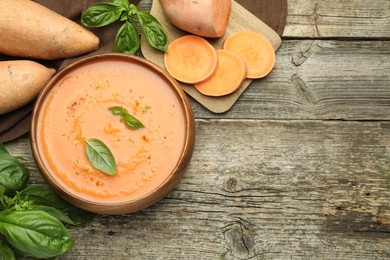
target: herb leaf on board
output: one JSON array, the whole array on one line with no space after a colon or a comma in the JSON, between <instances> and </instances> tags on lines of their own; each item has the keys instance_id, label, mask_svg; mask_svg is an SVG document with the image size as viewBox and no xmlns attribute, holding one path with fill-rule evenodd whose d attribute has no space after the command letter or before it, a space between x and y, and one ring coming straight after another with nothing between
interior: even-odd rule
<instances>
[{"instance_id":1,"label":"herb leaf on board","mask_svg":"<svg viewBox=\"0 0 390 260\"><path fill-rule=\"evenodd\" d=\"M142 28L144 34L148 42L151 46L164 52L168 52L168 40L166 35L161 25L156 18L149 13L143 12L139 12L137 13L139 20L140 24Z\"/></svg>"}]
</instances>

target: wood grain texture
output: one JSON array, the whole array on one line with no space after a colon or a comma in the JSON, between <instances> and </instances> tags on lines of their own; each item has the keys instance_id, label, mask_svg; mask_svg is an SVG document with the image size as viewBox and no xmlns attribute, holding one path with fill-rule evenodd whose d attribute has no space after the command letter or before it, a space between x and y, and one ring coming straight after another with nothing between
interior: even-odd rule
<instances>
[{"instance_id":1,"label":"wood grain texture","mask_svg":"<svg viewBox=\"0 0 390 260\"><path fill-rule=\"evenodd\" d=\"M119 216L99 216L88 228L70 228L76 242L75 249L60 259L277 259L306 259L321 258L325 255L335 259L387 259L390 255L390 172L390 122L382 122L290 121L224 120L197 120L196 125L198 136L193 159L188 170L179 185L169 196L150 208L138 213ZM41 178L36 171L29 150L28 139L24 138L6 146L11 152L26 158L28 167L32 172L32 182L40 182Z\"/></svg>"},{"instance_id":2,"label":"wood grain texture","mask_svg":"<svg viewBox=\"0 0 390 260\"><path fill-rule=\"evenodd\" d=\"M314 38L332 37L377 38L390 38L390 6L388 0L377 0L373 1L361 0L351 0L347 1L343 0L328 1L322 0L288 0L288 13L285 30L284 29L283 37Z\"/></svg>"},{"instance_id":3,"label":"wood grain texture","mask_svg":"<svg viewBox=\"0 0 390 260\"><path fill-rule=\"evenodd\" d=\"M222 118L280 119L313 119L366 120L390 120L390 41L348 41L326 40L284 40L276 55L276 63L272 72L265 78L253 81L229 111ZM209 112L196 102L191 102L196 118L220 118L220 116Z\"/></svg>"},{"instance_id":4,"label":"wood grain texture","mask_svg":"<svg viewBox=\"0 0 390 260\"><path fill-rule=\"evenodd\" d=\"M85 228L69 228L75 239L75 248L60 259L250 259L390 259L390 85L389 0L353 0L349 1L289 0L288 23L281 46L278 51L275 69L267 78L253 82L227 113L213 114L190 97L196 119L197 136L195 150L190 166L178 186L169 196L150 208L135 214L116 216L98 216L91 225ZM6 144L10 152L26 158L25 164L31 170L31 183L43 183L32 157L28 136Z\"/></svg>"}]
</instances>

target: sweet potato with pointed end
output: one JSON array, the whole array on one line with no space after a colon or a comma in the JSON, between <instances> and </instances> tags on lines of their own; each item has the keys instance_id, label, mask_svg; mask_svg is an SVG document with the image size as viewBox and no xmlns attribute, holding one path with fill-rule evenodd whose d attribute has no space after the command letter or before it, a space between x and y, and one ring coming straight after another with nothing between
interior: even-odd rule
<instances>
[{"instance_id":1,"label":"sweet potato with pointed end","mask_svg":"<svg viewBox=\"0 0 390 260\"><path fill-rule=\"evenodd\" d=\"M55 72L55 70L46 67L36 62L27 60L16 60L12 61L0 61L0 114L7 113L21 107L36 98L42 88L51 78Z\"/></svg>"},{"instance_id":2,"label":"sweet potato with pointed end","mask_svg":"<svg viewBox=\"0 0 390 260\"><path fill-rule=\"evenodd\" d=\"M213 38L217 38L223 36L226 30L231 10L231 0L198 0L194 1L186 0L160 0L163 11L165 15L172 24L181 29L196 35Z\"/></svg>"},{"instance_id":3,"label":"sweet potato with pointed end","mask_svg":"<svg viewBox=\"0 0 390 260\"><path fill-rule=\"evenodd\" d=\"M165 67L169 74L179 81L190 84L198 83L208 79L213 75L217 67L218 61L217 53L213 46L208 41L201 37L194 35L185 35L171 42L168 47L168 52L164 54L164 61Z\"/></svg>"},{"instance_id":4,"label":"sweet potato with pointed end","mask_svg":"<svg viewBox=\"0 0 390 260\"><path fill-rule=\"evenodd\" d=\"M201 93L208 96L222 96L230 94L237 90L246 77L246 67L244 62L240 56L230 51L226 50L217 50L218 60L218 65L216 70L212 77L207 80L201 83L195 84L196 89Z\"/></svg>"},{"instance_id":5,"label":"sweet potato with pointed end","mask_svg":"<svg viewBox=\"0 0 390 260\"><path fill-rule=\"evenodd\" d=\"M77 56L97 49L99 45L99 38L91 32L74 22L37 3L27 0L0 0L0 53L12 56L30 58L34 58L50 60Z\"/></svg>"},{"instance_id":6,"label":"sweet potato with pointed end","mask_svg":"<svg viewBox=\"0 0 390 260\"><path fill-rule=\"evenodd\" d=\"M245 30L236 32L228 36L225 40L223 45L223 49L229 50L236 53L242 57L246 65L247 71L247 78L254 79L260 78L264 77L270 73L275 63L275 52L273 47L270 41L264 36L257 32L253 31L247 31Z\"/></svg>"}]
</instances>

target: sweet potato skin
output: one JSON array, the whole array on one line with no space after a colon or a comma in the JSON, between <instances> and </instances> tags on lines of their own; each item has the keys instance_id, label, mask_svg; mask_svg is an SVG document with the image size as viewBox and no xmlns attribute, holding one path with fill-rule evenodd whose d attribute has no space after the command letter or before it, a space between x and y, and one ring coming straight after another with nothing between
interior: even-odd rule
<instances>
[{"instance_id":1,"label":"sweet potato skin","mask_svg":"<svg viewBox=\"0 0 390 260\"><path fill-rule=\"evenodd\" d=\"M0 53L16 57L33 58L49 60L72 57L87 53L98 48L99 44L99 38L91 32L76 23L33 1L27 0L0 0Z\"/></svg>"},{"instance_id":2,"label":"sweet potato skin","mask_svg":"<svg viewBox=\"0 0 390 260\"><path fill-rule=\"evenodd\" d=\"M160 0L163 11L165 15L172 24L183 30L202 37L215 38L222 37L225 33L231 10L231 0L199 0L195 1L181 0Z\"/></svg>"},{"instance_id":3,"label":"sweet potato skin","mask_svg":"<svg viewBox=\"0 0 390 260\"><path fill-rule=\"evenodd\" d=\"M15 60L11 61L0 61L0 114L8 113L25 105L37 97L40 91L51 78L55 72L55 70L44 66L36 62L27 60Z\"/></svg>"}]
</instances>

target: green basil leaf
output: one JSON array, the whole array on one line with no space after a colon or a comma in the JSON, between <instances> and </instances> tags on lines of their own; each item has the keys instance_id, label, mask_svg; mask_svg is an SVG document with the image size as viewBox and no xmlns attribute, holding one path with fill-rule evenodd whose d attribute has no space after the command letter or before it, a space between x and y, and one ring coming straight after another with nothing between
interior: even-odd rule
<instances>
[{"instance_id":1,"label":"green basil leaf","mask_svg":"<svg viewBox=\"0 0 390 260\"><path fill-rule=\"evenodd\" d=\"M31 201L36 204L40 204L55 207L59 209L62 209L68 207L68 203L66 202L57 195L52 189L52 188L47 185L43 184L32 184L27 187L18 193L19 198L22 200L27 200Z\"/></svg>"},{"instance_id":2,"label":"green basil leaf","mask_svg":"<svg viewBox=\"0 0 390 260\"><path fill-rule=\"evenodd\" d=\"M7 239L8 243L24 254L38 258L48 258L60 255L72 249L73 247L73 240L64 225L54 217L45 212L38 210L26 210L24 211L17 211L0 216L0 232Z\"/></svg>"},{"instance_id":3,"label":"green basil leaf","mask_svg":"<svg viewBox=\"0 0 390 260\"><path fill-rule=\"evenodd\" d=\"M33 204L30 208L30 209L35 210L40 210L45 212L49 214L57 219L62 222L68 224L76 226L85 226L91 222L83 223L75 222L69 215L58 209L54 207L43 205L35 205Z\"/></svg>"},{"instance_id":4,"label":"green basil leaf","mask_svg":"<svg viewBox=\"0 0 390 260\"><path fill-rule=\"evenodd\" d=\"M32 205L30 209L33 210L40 210L45 212L49 214L57 219L62 222L73 225L73 221L68 216L58 209L56 209L56 208L44 205Z\"/></svg>"},{"instance_id":5,"label":"green basil leaf","mask_svg":"<svg viewBox=\"0 0 390 260\"><path fill-rule=\"evenodd\" d=\"M76 226L86 226L91 223L96 215L95 213L88 212L70 204L57 195L48 185L40 184L33 184L21 191L18 195L20 199L29 201L32 208L44 210L45 207L49 207L47 212L63 222L69 224ZM61 212L58 212L49 208L53 208Z\"/></svg>"},{"instance_id":6,"label":"green basil leaf","mask_svg":"<svg viewBox=\"0 0 390 260\"><path fill-rule=\"evenodd\" d=\"M70 224L79 227L84 227L90 224L94 219L96 215L97 214L90 212L86 211L74 206L70 205L69 206L69 207L62 209L62 212L68 216L72 221L73 222L68 224Z\"/></svg>"},{"instance_id":7,"label":"green basil leaf","mask_svg":"<svg viewBox=\"0 0 390 260\"><path fill-rule=\"evenodd\" d=\"M112 3L107 3L101 2L103 3L97 3L92 5L82 14L81 21L82 24L88 27L100 27L105 26L114 22L119 19L121 15L125 8L119 5Z\"/></svg>"},{"instance_id":8,"label":"green basil leaf","mask_svg":"<svg viewBox=\"0 0 390 260\"><path fill-rule=\"evenodd\" d=\"M4 197L6 190L4 186L2 185L0 185L0 199L2 199Z\"/></svg>"},{"instance_id":9,"label":"green basil leaf","mask_svg":"<svg viewBox=\"0 0 390 260\"><path fill-rule=\"evenodd\" d=\"M163 28L156 18L149 13L145 12L139 12L137 13L139 20L140 24L142 28L144 34L149 44L153 47L164 52L168 52L168 39L165 33Z\"/></svg>"},{"instance_id":10,"label":"green basil leaf","mask_svg":"<svg viewBox=\"0 0 390 260\"><path fill-rule=\"evenodd\" d=\"M0 185L4 186L6 195L7 194L13 193L22 189L26 186L30 176L29 172L25 166L15 157L11 155L3 153L0 157Z\"/></svg>"},{"instance_id":11,"label":"green basil leaf","mask_svg":"<svg viewBox=\"0 0 390 260\"><path fill-rule=\"evenodd\" d=\"M109 110L114 115L118 115L122 116L123 114L127 113L127 110L120 106L112 106L114 107L110 107Z\"/></svg>"},{"instance_id":12,"label":"green basil leaf","mask_svg":"<svg viewBox=\"0 0 390 260\"><path fill-rule=\"evenodd\" d=\"M139 49L140 45L140 40L139 35L136 29L133 24L132 24L128 21L126 21L119 29L116 35L114 46L114 51L129 54L135 54L138 49Z\"/></svg>"},{"instance_id":13,"label":"green basil leaf","mask_svg":"<svg viewBox=\"0 0 390 260\"><path fill-rule=\"evenodd\" d=\"M0 259L5 260L14 260L16 259L15 256L14 252L6 245L2 244L0 244Z\"/></svg>"},{"instance_id":14,"label":"green basil leaf","mask_svg":"<svg viewBox=\"0 0 390 260\"><path fill-rule=\"evenodd\" d=\"M138 119L131 115L127 113L126 113L123 118L126 125L130 128L135 129L144 128L144 126Z\"/></svg>"},{"instance_id":15,"label":"green basil leaf","mask_svg":"<svg viewBox=\"0 0 390 260\"><path fill-rule=\"evenodd\" d=\"M144 128L144 126L141 121L136 118L129 113L126 109L120 106L112 106L114 107L110 107L109 110L113 115L117 115L120 116L121 122L122 120L125 124L127 126L132 129L135 129Z\"/></svg>"},{"instance_id":16,"label":"green basil leaf","mask_svg":"<svg viewBox=\"0 0 390 260\"><path fill-rule=\"evenodd\" d=\"M97 139L93 139L87 140L89 139L84 138L86 142L86 151L87 157L94 167L99 170L110 175L115 175L116 173L116 164L115 159L109 148L101 141Z\"/></svg>"},{"instance_id":17,"label":"green basil leaf","mask_svg":"<svg viewBox=\"0 0 390 260\"><path fill-rule=\"evenodd\" d=\"M3 144L1 142L0 145L0 155L5 154L9 154L7 150Z\"/></svg>"},{"instance_id":18,"label":"green basil leaf","mask_svg":"<svg viewBox=\"0 0 390 260\"><path fill-rule=\"evenodd\" d=\"M125 10L128 10L130 5L129 1L127 0L110 0L109 3L111 3L121 7Z\"/></svg>"}]
</instances>

